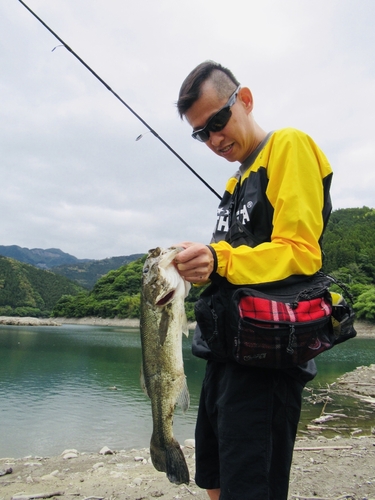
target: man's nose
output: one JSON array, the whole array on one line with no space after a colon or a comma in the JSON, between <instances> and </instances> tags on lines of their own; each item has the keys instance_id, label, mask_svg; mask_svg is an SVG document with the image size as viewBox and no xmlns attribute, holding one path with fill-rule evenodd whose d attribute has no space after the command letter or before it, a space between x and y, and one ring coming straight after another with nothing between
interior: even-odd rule
<instances>
[{"instance_id":1,"label":"man's nose","mask_svg":"<svg viewBox=\"0 0 375 500\"><path fill-rule=\"evenodd\" d=\"M212 132L210 131L209 141L212 146L214 147L218 147L222 142L224 138L224 136L221 131L219 132Z\"/></svg>"}]
</instances>

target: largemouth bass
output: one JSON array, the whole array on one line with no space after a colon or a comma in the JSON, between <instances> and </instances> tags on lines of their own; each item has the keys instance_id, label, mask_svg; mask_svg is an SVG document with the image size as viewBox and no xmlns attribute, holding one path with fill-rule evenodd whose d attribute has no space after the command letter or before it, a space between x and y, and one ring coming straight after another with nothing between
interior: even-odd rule
<instances>
[{"instance_id":1,"label":"largemouth bass","mask_svg":"<svg viewBox=\"0 0 375 500\"><path fill-rule=\"evenodd\" d=\"M184 305L184 300L190 290L190 284L179 275L173 263L174 258L181 249L172 247L167 249L158 248L150 250L143 269L141 307L141 320L140 324L142 348L142 368L141 383L151 401L153 424L153 430L150 445L150 452L153 465L159 471L166 472L168 479L175 484L189 483L189 473L184 455L178 442L173 435L173 420L174 410L177 402L185 413L189 406L189 395L184 372L182 353L182 333L188 334L187 322Z\"/></svg>"}]
</instances>

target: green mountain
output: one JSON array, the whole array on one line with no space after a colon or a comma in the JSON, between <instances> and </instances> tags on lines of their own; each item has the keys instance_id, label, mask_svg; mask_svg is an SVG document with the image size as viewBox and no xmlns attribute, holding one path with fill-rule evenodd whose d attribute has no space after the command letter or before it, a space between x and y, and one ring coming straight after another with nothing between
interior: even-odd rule
<instances>
[{"instance_id":1,"label":"green mountain","mask_svg":"<svg viewBox=\"0 0 375 500\"><path fill-rule=\"evenodd\" d=\"M123 266L116 270L111 271L97 281L92 290L88 293L81 293L75 297L66 295L62 297L57 303L53 311L53 316L58 317L74 317L97 316L107 318L138 318L140 314L140 303L142 272L143 266L146 256ZM194 321L194 305L202 289L192 287L188 297L185 302L187 316L189 320Z\"/></svg>"},{"instance_id":2,"label":"green mountain","mask_svg":"<svg viewBox=\"0 0 375 500\"><path fill-rule=\"evenodd\" d=\"M130 318L139 317L139 310L142 272L144 257L121 267L116 270L112 270L97 281L91 292L80 293L76 298L65 294L57 303L53 311L53 316L68 317L81 317L90 316Z\"/></svg>"},{"instance_id":3,"label":"green mountain","mask_svg":"<svg viewBox=\"0 0 375 500\"><path fill-rule=\"evenodd\" d=\"M90 262L90 259L78 259L75 257L58 249L52 248L46 250L37 248L31 249L25 248L15 245L5 246L0 244L0 255L7 257L44 269L49 269L55 266L84 262Z\"/></svg>"},{"instance_id":4,"label":"green mountain","mask_svg":"<svg viewBox=\"0 0 375 500\"><path fill-rule=\"evenodd\" d=\"M53 272L62 275L88 289L92 289L96 282L110 271L115 270L142 257L144 254L133 254L128 256L122 256L109 258L101 260L97 260L84 262L78 262L70 264L60 265L53 268Z\"/></svg>"},{"instance_id":5,"label":"green mountain","mask_svg":"<svg viewBox=\"0 0 375 500\"><path fill-rule=\"evenodd\" d=\"M16 245L6 246L0 245L0 255L14 259L18 261L32 265L41 269L50 270L75 282L81 286L88 289L92 289L97 280L109 272L118 268L143 256L141 253L124 256L113 257L100 260L86 259L79 259L58 249L53 248L49 249L42 249L36 248L32 249L24 248Z\"/></svg>"},{"instance_id":6,"label":"green mountain","mask_svg":"<svg viewBox=\"0 0 375 500\"><path fill-rule=\"evenodd\" d=\"M62 295L67 294L75 297L83 288L64 277L9 258L0 256L0 315L11 316L35 316L44 317L49 316L55 305Z\"/></svg>"},{"instance_id":7,"label":"green mountain","mask_svg":"<svg viewBox=\"0 0 375 500\"><path fill-rule=\"evenodd\" d=\"M340 209L332 212L323 241L323 247L325 255L324 262L324 271L331 272L343 268L347 268L349 272L352 270L352 277L347 279L357 280L367 277L373 285L375 282L375 209L364 207L362 208L356 208Z\"/></svg>"}]
</instances>

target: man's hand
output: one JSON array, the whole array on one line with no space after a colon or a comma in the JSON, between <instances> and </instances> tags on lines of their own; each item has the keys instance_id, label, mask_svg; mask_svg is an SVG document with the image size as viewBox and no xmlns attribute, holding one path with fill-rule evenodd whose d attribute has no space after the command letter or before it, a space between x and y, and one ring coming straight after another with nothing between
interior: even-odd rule
<instances>
[{"instance_id":1,"label":"man's hand","mask_svg":"<svg viewBox=\"0 0 375 500\"><path fill-rule=\"evenodd\" d=\"M186 280L193 283L204 283L208 281L210 276L214 269L214 260L213 255L209 248L205 245L200 243L184 242L174 246L182 247L185 249L176 256L175 261L176 267L180 275Z\"/></svg>"}]
</instances>

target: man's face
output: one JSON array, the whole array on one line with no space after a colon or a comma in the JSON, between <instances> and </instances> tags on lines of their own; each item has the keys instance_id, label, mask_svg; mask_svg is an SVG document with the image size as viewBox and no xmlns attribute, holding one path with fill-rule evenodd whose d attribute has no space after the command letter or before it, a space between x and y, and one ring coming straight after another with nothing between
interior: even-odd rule
<instances>
[{"instance_id":1,"label":"man's face","mask_svg":"<svg viewBox=\"0 0 375 500\"><path fill-rule=\"evenodd\" d=\"M215 132L209 132L209 137L206 143L209 148L218 155L231 162L237 161L242 162L247 158L254 148L254 133L251 120L249 118L252 108L252 100L250 91L247 89L240 89L235 102L231 108L232 115L227 124L221 131ZM185 115L188 122L195 130L202 128L207 124L208 120L214 116L228 101L229 95L223 99L219 98L215 89L210 81L206 81L202 86L202 95L188 110Z\"/></svg>"}]
</instances>

